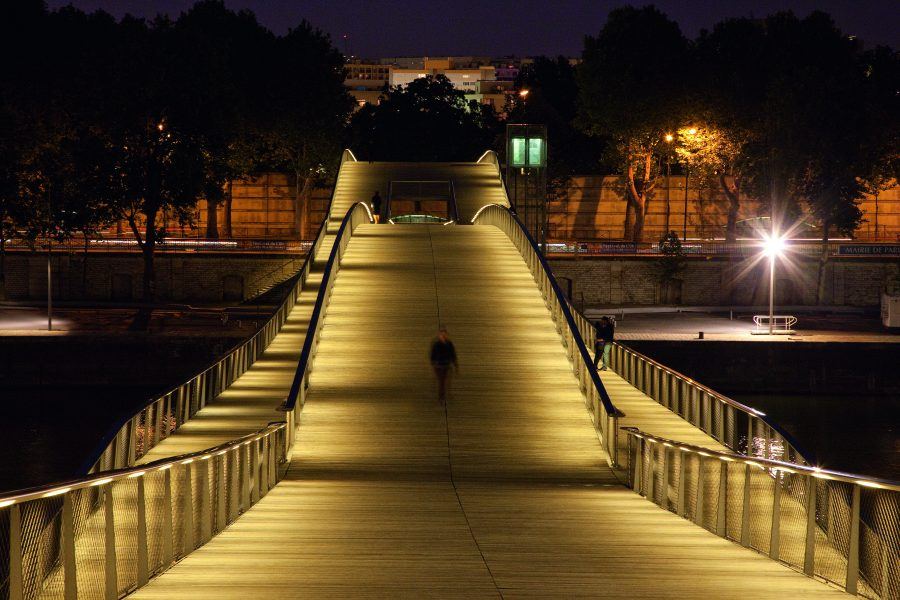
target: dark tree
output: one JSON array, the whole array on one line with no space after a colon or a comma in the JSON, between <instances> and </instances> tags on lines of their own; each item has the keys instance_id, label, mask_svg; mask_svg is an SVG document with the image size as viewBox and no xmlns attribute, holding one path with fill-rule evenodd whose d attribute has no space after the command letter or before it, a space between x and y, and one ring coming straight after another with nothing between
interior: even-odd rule
<instances>
[{"instance_id":1,"label":"dark tree","mask_svg":"<svg viewBox=\"0 0 900 600\"><path fill-rule=\"evenodd\" d=\"M387 90L384 100L378 106L366 105L354 115L350 127L352 147L360 152L360 158L371 160L398 161L418 160L429 161L472 161L486 149L492 147L497 134L498 123L492 108L470 100L443 75L420 77L405 87L395 87Z\"/></svg>"},{"instance_id":2,"label":"dark tree","mask_svg":"<svg viewBox=\"0 0 900 600\"><path fill-rule=\"evenodd\" d=\"M688 61L688 44L677 24L653 7L624 7L612 11L598 37L586 37L582 63L579 69L580 101L580 125L589 134L609 138L624 182L627 205L624 237L637 241L641 240L648 202L659 175L660 154L666 132L674 129L681 122L684 111L684 92Z\"/></svg>"}]
</instances>

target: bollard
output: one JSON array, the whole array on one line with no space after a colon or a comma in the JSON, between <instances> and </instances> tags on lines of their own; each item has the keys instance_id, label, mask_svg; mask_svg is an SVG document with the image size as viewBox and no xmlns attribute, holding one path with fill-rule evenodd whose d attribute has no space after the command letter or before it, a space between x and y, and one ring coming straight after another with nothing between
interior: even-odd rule
<instances>
[{"instance_id":1,"label":"bollard","mask_svg":"<svg viewBox=\"0 0 900 600\"><path fill-rule=\"evenodd\" d=\"M698 339L704 339L704 333L703 331L699 331L698 334Z\"/></svg>"}]
</instances>

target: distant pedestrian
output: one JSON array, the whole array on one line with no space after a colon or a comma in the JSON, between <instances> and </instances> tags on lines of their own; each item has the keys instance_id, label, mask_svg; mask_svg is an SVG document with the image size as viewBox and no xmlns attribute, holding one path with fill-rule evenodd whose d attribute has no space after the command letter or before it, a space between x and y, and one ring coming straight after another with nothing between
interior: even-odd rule
<instances>
[{"instance_id":1,"label":"distant pedestrian","mask_svg":"<svg viewBox=\"0 0 900 600\"><path fill-rule=\"evenodd\" d=\"M375 223L380 223L381 219L381 215L382 199L378 190L376 190L371 200L371 204L373 212Z\"/></svg>"},{"instance_id":2,"label":"distant pedestrian","mask_svg":"<svg viewBox=\"0 0 900 600\"><path fill-rule=\"evenodd\" d=\"M613 342L615 325L610 317L604 316L595 324L596 336L594 343L595 356L594 361L594 367L597 368L602 356L603 367L599 370L607 371L610 363L610 355Z\"/></svg>"},{"instance_id":3,"label":"distant pedestrian","mask_svg":"<svg viewBox=\"0 0 900 600\"><path fill-rule=\"evenodd\" d=\"M438 382L438 400L441 405L445 404L451 366L455 369L458 375L459 370L456 352L453 344L448 335L446 328L441 327L438 333L438 337L432 344L430 354L430 360Z\"/></svg>"}]
</instances>

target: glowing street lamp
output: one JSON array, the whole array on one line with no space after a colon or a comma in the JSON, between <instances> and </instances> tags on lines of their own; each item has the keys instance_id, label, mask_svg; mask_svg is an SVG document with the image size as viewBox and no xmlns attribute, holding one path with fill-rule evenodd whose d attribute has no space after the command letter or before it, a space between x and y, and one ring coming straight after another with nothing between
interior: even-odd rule
<instances>
[{"instance_id":1,"label":"glowing street lamp","mask_svg":"<svg viewBox=\"0 0 900 600\"><path fill-rule=\"evenodd\" d=\"M769 335L774 334L774 297L775 275L775 266L776 258L782 256L786 246L784 237L778 234L773 231L772 234L763 234L763 254L769 258L770 264L770 283L769 306Z\"/></svg>"}]
</instances>

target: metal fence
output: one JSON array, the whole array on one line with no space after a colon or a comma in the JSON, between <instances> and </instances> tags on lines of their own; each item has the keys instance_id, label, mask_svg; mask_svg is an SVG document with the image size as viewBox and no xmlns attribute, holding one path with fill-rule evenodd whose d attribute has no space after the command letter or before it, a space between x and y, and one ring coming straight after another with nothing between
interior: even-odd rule
<instances>
[{"instance_id":1,"label":"metal fence","mask_svg":"<svg viewBox=\"0 0 900 600\"><path fill-rule=\"evenodd\" d=\"M534 240L518 219L504 206L493 204L481 208L472 220L474 224L494 225L503 231L517 248L533 276L549 309L563 342L596 427L600 432L603 445L613 465L618 464L619 449L618 432L618 419L622 413L615 408L594 367L592 359L584 343L582 333L592 326L586 319L571 308Z\"/></svg>"},{"instance_id":2,"label":"metal fence","mask_svg":"<svg viewBox=\"0 0 900 600\"><path fill-rule=\"evenodd\" d=\"M125 596L215 536L260 499L280 480L287 467L290 429L282 422L215 448L128 469L102 473L73 482L44 487L0 497L0 597L11 600L92 598L112 600Z\"/></svg>"},{"instance_id":3,"label":"metal fence","mask_svg":"<svg viewBox=\"0 0 900 600\"><path fill-rule=\"evenodd\" d=\"M185 238L170 237L157 242L155 251L164 253L185 252L285 253L306 254L312 247L315 240L224 239ZM51 252L83 253L86 248L88 252L140 252L141 248L134 236L126 235L119 237L90 238L86 246L85 241L74 238L62 242L52 241L50 247ZM47 251L48 245L45 239L39 239L32 241L20 238L13 238L5 241L5 251Z\"/></svg>"},{"instance_id":4,"label":"metal fence","mask_svg":"<svg viewBox=\"0 0 900 600\"><path fill-rule=\"evenodd\" d=\"M659 242L637 242L613 240L585 241L554 240L547 243L547 254L555 258L566 257L576 258L581 257L618 255L631 256L663 256ZM728 243L723 240L689 240L681 240L681 252L687 256L728 256L745 258L759 255L762 251L761 240L746 239ZM830 242L826 243L828 256L880 257L891 256L900 256L900 243L866 243L847 240L840 242ZM813 257L820 257L822 253L822 242L809 240L786 240L786 251L791 254Z\"/></svg>"},{"instance_id":5,"label":"metal fence","mask_svg":"<svg viewBox=\"0 0 900 600\"><path fill-rule=\"evenodd\" d=\"M637 389L735 452L749 456L807 465L807 460L789 434L767 419L765 414L725 396L619 343L614 343L611 355L611 367L620 376ZM595 328L589 323L583 334L588 339L595 339Z\"/></svg>"},{"instance_id":6,"label":"metal fence","mask_svg":"<svg viewBox=\"0 0 900 600\"><path fill-rule=\"evenodd\" d=\"M262 354L281 329L297 302L311 271L314 259L327 235L327 218L323 223L311 248L299 270L293 276L293 283L273 315L254 335L231 350L222 358L208 368L162 395L152 399L135 414L117 425L104 437L98 449L89 459L84 472L93 473L131 466L159 442L169 436L246 372ZM351 152L345 150L342 157L341 170L346 162L356 162Z\"/></svg>"},{"instance_id":7,"label":"metal fence","mask_svg":"<svg viewBox=\"0 0 900 600\"><path fill-rule=\"evenodd\" d=\"M628 441L626 455L628 483L634 490L665 509L673 512L718 535L764 554L812 577L820 578L862 597L883 599L900 598L900 483L818 469L786 462L719 452L654 436L633 428L623 428Z\"/></svg>"}]
</instances>

